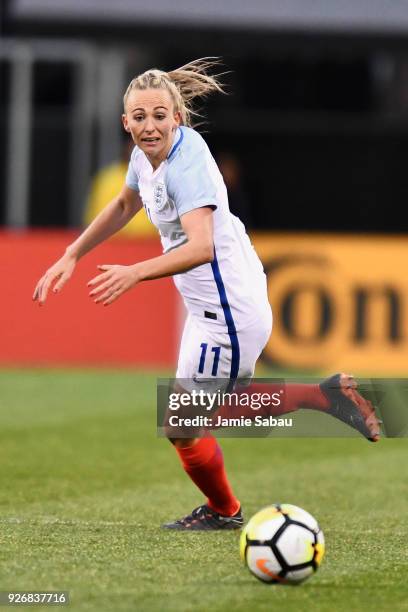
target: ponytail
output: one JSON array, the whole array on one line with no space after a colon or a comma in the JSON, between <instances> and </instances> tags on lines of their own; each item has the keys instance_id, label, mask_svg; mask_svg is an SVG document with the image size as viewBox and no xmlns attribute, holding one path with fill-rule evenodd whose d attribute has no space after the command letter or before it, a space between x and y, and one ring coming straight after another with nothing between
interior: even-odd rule
<instances>
[{"instance_id":1,"label":"ponytail","mask_svg":"<svg viewBox=\"0 0 408 612\"><path fill-rule=\"evenodd\" d=\"M143 90L151 88L156 89L167 89L172 97L175 111L180 112L182 125L192 126L194 117L201 117L199 113L193 110L193 99L198 98L204 99L213 92L225 93L220 77L226 73L212 74L208 73L221 64L219 58L206 57L194 60L183 66L174 70L167 72L156 69L149 70L134 78L129 85L124 96L124 106L126 112L126 105L129 94L134 89Z\"/></svg>"}]
</instances>

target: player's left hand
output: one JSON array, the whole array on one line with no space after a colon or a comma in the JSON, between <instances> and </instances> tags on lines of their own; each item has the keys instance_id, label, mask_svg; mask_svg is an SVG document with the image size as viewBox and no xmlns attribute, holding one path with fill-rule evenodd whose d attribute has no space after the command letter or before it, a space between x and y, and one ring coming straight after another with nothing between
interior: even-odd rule
<instances>
[{"instance_id":1,"label":"player's left hand","mask_svg":"<svg viewBox=\"0 0 408 612\"><path fill-rule=\"evenodd\" d=\"M97 265L98 269L104 271L87 283L89 287L94 287L90 293L90 297L99 296L94 300L96 304L102 302L105 307L113 302L119 297L138 283L140 279L136 266L110 265Z\"/></svg>"}]
</instances>

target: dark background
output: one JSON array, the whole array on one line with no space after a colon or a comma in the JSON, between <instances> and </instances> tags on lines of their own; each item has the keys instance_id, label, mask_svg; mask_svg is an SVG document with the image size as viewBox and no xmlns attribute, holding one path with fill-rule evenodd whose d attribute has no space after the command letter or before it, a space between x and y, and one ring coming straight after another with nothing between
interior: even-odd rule
<instances>
[{"instance_id":1,"label":"dark background","mask_svg":"<svg viewBox=\"0 0 408 612\"><path fill-rule=\"evenodd\" d=\"M103 45L114 42L130 48L134 40L151 50L158 68L172 69L195 58L210 55L221 56L229 73L224 77L229 96L215 95L204 103L207 124L200 128L214 154L228 152L237 158L241 166L242 180L241 191L250 203L249 226L254 229L295 230L320 230L358 232L408 232L407 192L408 126L407 42L404 37L357 33L341 34L287 32L279 33L219 29L107 26L32 22L18 23L9 18L2 22L3 34L14 37L81 38ZM72 77L70 63L38 64L35 68L34 106L36 119L33 126L30 202L30 225L35 226L65 226L68 222L66 188L65 190L69 121L63 121L72 101ZM3 92L7 90L8 70L4 61L0 66ZM4 116L2 112L0 155L5 160ZM5 167L0 163L0 181L3 186ZM1 198L0 221L4 222L4 202ZM4 92L0 96L1 112L6 104ZM59 204L55 206L56 191Z\"/></svg>"}]
</instances>

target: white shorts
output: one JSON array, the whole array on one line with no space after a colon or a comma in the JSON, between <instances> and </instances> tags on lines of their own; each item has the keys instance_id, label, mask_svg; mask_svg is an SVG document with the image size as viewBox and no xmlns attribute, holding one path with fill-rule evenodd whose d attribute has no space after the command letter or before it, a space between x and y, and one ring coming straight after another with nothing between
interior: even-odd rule
<instances>
[{"instance_id":1,"label":"white shorts","mask_svg":"<svg viewBox=\"0 0 408 612\"><path fill-rule=\"evenodd\" d=\"M189 315L186 321L182 336L176 375L177 379L189 379L193 381L218 379L223 381L225 387L231 382L237 381L241 384L247 384L253 376L256 363L270 336L272 328L272 314L269 308L264 316L260 317L256 325L231 334L226 331L219 332L214 327L206 326ZM188 386L183 384L184 389Z\"/></svg>"}]
</instances>

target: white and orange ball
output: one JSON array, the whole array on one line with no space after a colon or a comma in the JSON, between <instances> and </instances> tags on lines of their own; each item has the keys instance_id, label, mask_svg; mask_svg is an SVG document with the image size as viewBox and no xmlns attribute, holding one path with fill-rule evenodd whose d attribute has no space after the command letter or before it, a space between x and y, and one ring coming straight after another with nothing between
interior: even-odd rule
<instances>
[{"instance_id":1,"label":"white and orange ball","mask_svg":"<svg viewBox=\"0 0 408 612\"><path fill-rule=\"evenodd\" d=\"M323 533L314 517L304 510L291 504L274 504L263 509L253 516L243 530L241 535L240 546L241 557L252 574L262 581L271 584L299 584L308 578L316 572L321 563L325 550Z\"/></svg>"}]
</instances>

